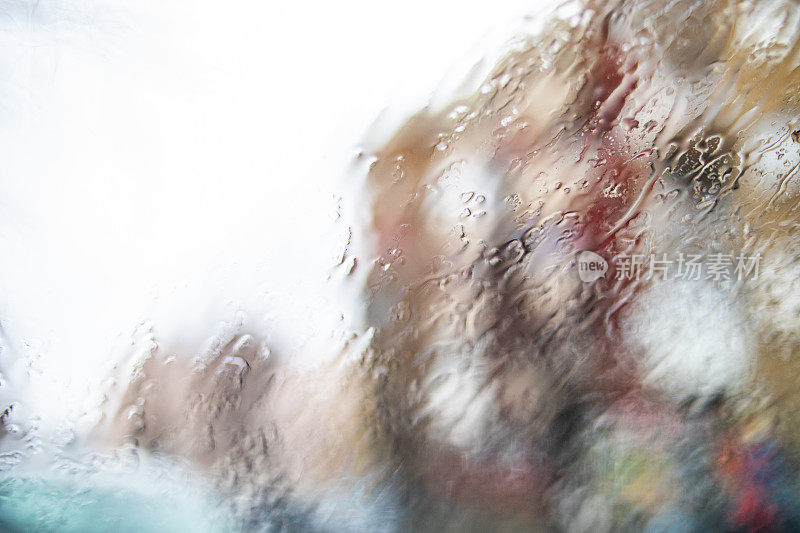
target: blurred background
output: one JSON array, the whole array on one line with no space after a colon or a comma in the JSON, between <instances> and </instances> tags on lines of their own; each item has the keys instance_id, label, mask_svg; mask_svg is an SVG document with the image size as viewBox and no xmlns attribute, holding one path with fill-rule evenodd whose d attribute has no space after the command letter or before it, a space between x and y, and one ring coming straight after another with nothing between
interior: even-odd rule
<instances>
[{"instance_id":1,"label":"blurred background","mask_svg":"<svg viewBox=\"0 0 800 533\"><path fill-rule=\"evenodd\" d=\"M358 319L349 299L330 290L325 281L347 241L347 224L341 223L341 198L354 183L347 175L365 131L383 132L442 91L450 97L455 86L494 63L490 54L517 32L537 21L523 15L537 6L522 0L481 3L412 1L395 4L350 0L335 3L168 1L161 2L11 1L0 5L0 322L4 331L0 367L5 377L0 400L18 402L18 416L38 415L43 429L79 415L120 348L131 343L132 330L150 327L161 346L198 350L211 338L246 321L287 354L302 353L311 338L324 345L331 333Z\"/></svg>"}]
</instances>

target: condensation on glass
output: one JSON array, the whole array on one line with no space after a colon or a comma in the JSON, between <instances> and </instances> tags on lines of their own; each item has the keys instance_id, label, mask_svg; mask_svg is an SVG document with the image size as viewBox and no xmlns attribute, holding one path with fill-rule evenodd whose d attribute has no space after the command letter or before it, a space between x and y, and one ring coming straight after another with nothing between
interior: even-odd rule
<instances>
[{"instance_id":1,"label":"condensation on glass","mask_svg":"<svg viewBox=\"0 0 800 533\"><path fill-rule=\"evenodd\" d=\"M289 366L293 353L278 358L258 331L235 331L200 353L167 353L149 331L139 332L134 348L114 369L97 423L82 434L80 454L56 436L37 437L35 421L15 419L13 392L3 394L0 506L8 527L77 530L94 519L130 530L179 530L198 521L209 530L564 530L795 530L800 527L799 436L800 272L797 222L800 211L800 9L791 1L568 3L547 15L541 31L515 41L473 93L414 114L387 137L375 134L353 162L351 216L340 219L347 237L330 280L358 297L361 328L331 342L340 353L315 365Z\"/></svg>"}]
</instances>

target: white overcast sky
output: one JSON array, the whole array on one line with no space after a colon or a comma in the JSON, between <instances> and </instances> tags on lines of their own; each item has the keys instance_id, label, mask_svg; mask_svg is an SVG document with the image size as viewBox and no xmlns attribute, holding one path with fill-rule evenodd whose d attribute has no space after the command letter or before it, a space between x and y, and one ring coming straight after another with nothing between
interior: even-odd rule
<instances>
[{"instance_id":1,"label":"white overcast sky","mask_svg":"<svg viewBox=\"0 0 800 533\"><path fill-rule=\"evenodd\" d=\"M444 78L455 79L471 63L514 34L522 23L523 14L543 9L535 0L377 2L362 0L311 3L288 1L65 1L0 1L0 315L9 347L0 357L0 368L34 406L45 408L81 394L93 376L104 371L113 348L139 321L150 320L161 342L200 346L241 310L254 327L269 329L291 350L313 324L323 329L334 323L338 305L322 283L333 252L334 195L347 194L340 180L364 132L387 105L398 116L423 104ZM34 378L23 385L20 358L35 361Z\"/></svg>"}]
</instances>

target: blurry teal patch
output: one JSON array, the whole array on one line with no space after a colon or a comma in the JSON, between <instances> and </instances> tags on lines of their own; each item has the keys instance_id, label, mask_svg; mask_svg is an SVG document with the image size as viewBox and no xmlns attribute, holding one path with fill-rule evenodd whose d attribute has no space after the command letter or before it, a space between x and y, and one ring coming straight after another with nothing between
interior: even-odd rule
<instances>
[{"instance_id":1,"label":"blurry teal patch","mask_svg":"<svg viewBox=\"0 0 800 533\"><path fill-rule=\"evenodd\" d=\"M144 494L126 487L87 487L61 482L48 481L37 478L13 478L0 481L0 530L11 532L73 532L77 533L106 532L214 532L231 530L230 518L217 507L179 494L169 496Z\"/></svg>"}]
</instances>

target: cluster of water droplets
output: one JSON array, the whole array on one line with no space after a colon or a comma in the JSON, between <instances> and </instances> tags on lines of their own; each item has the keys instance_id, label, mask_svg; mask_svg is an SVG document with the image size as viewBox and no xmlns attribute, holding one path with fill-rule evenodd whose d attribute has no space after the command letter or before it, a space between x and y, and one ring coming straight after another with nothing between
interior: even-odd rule
<instances>
[{"instance_id":1,"label":"cluster of water droplets","mask_svg":"<svg viewBox=\"0 0 800 533\"><path fill-rule=\"evenodd\" d=\"M311 368L287 366L259 333L236 326L195 355L162 348L146 328L108 374L87 444L133 457L180 458L185 464L158 467L200 480L225 501L224 526L242 529L470 530L556 527L563 530L752 527L764 524L791 529L800 523L796 463L800 305L797 226L800 158L800 30L798 9L790 3L674 2L568 3L552 13L544 31L516 41L474 93L439 108L423 109L358 158L361 225L344 228L330 280L359 295L363 328L330 341L339 355ZM759 258L758 276L669 277L649 258L697 256L705 261L738 254ZM35 434L35 426L15 426L13 403L0 406L0 471L12 472L30 451L14 433ZM13 476L0 487L5 508L28 497L60 499L52 487L20 486ZM578 276L578 253L591 251L608 263L604 275L587 283ZM635 273L621 270L632 255L646 258Z\"/></svg>"}]
</instances>

